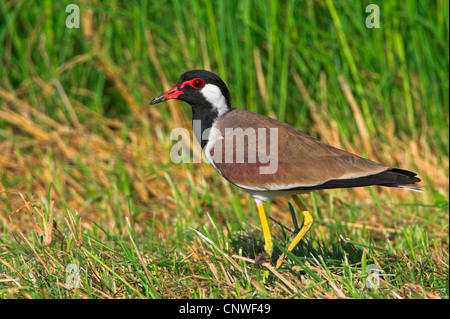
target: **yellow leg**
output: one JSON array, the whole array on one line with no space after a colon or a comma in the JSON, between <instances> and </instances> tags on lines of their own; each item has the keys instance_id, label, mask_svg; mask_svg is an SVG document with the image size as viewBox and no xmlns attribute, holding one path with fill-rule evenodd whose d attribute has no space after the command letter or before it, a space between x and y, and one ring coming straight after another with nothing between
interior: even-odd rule
<instances>
[{"instance_id":1,"label":"yellow leg","mask_svg":"<svg viewBox=\"0 0 450 319\"><path fill-rule=\"evenodd\" d=\"M294 201L300 210L304 218L303 219L303 224L299 232L297 233L288 247L288 251L292 251L299 242L305 235L310 228L313 222L313 219L311 215L301 200L297 195L293 195L292 197ZM280 267L286 255L282 254L279 258L276 265L277 268Z\"/></svg>"},{"instance_id":2,"label":"yellow leg","mask_svg":"<svg viewBox=\"0 0 450 319\"><path fill-rule=\"evenodd\" d=\"M259 214L261 221L263 231L265 242L265 251L270 257L272 256L273 244L271 234L266 215L265 213L263 204L261 202L257 201L257 206Z\"/></svg>"},{"instance_id":3,"label":"yellow leg","mask_svg":"<svg viewBox=\"0 0 450 319\"><path fill-rule=\"evenodd\" d=\"M266 253L271 257L272 255L273 245L272 238L270 230L265 212L264 207L261 201L255 199L257 206L262 226L264 238L265 240L265 244L264 248ZM263 277L263 281L265 284L267 277L268 279L269 272L267 269L264 273Z\"/></svg>"}]
</instances>

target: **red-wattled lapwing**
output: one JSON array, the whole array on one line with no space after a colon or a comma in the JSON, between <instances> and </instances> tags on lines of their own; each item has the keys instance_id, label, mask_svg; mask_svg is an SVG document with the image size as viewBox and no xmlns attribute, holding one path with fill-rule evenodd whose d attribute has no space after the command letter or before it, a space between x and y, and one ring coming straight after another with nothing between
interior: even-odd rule
<instances>
[{"instance_id":1,"label":"red-wattled lapwing","mask_svg":"<svg viewBox=\"0 0 450 319\"><path fill-rule=\"evenodd\" d=\"M273 245L263 203L268 200L280 195L291 195L303 216L303 225L294 237L288 248L290 252L304 236L311 226L313 219L297 194L323 189L348 188L376 185L421 191L421 186L416 183L422 181L411 171L385 166L320 142L288 124L259 114L231 107L231 97L227 86L216 74L203 70L192 70L182 74L176 86L150 102L154 104L171 99L178 99L191 104L193 114L194 134L201 145L206 158L216 171L231 183L249 192L255 200L261 220L265 243L265 250L271 257ZM277 265L279 267L283 258L279 258Z\"/></svg>"}]
</instances>

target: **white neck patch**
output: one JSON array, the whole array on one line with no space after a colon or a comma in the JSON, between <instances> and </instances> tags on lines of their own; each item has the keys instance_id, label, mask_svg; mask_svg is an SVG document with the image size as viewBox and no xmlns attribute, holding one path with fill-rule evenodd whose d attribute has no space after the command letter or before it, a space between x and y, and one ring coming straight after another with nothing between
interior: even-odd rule
<instances>
[{"instance_id":1,"label":"white neck patch","mask_svg":"<svg viewBox=\"0 0 450 319\"><path fill-rule=\"evenodd\" d=\"M206 84L200 91L207 101L212 104L213 108L217 110L219 116L225 113L228 109L227 103L225 98L222 93L219 87L215 85L211 84Z\"/></svg>"}]
</instances>

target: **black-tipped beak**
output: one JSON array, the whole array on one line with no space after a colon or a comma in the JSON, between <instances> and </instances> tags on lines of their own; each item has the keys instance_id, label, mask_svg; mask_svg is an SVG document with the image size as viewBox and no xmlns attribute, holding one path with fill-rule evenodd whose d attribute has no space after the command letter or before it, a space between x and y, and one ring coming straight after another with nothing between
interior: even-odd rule
<instances>
[{"instance_id":1,"label":"black-tipped beak","mask_svg":"<svg viewBox=\"0 0 450 319\"><path fill-rule=\"evenodd\" d=\"M177 89L179 88L176 86L175 87L163 94L153 99L150 103L152 106L152 104L156 104L170 99L175 99L179 97L180 95L185 94L181 91Z\"/></svg>"},{"instance_id":2,"label":"black-tipped beak","mask_svg":"<svg viewBox=\"0 0 450 319\"><path fill-rule=\"evenodd\" d=\"M156 104L167 100L167 98L163 95L165 94L161 95L157 97L156 97L150 102L151 106L152 104Z\"/></svg>"}]
</instances>

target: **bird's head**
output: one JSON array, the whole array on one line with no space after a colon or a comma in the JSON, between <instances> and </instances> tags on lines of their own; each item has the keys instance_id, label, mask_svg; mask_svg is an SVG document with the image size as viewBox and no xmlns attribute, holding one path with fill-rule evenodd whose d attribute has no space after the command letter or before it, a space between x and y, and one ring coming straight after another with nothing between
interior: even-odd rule
<instances>
[{"instance_id":1,"label":"bird's head","mask_svg":"<svg viewBox=\"0 0 450 319\"><path fill-rule=\"evenodd\" d=\"M222 114L231 108L231 97L227 87L220 77L211 72L203 70L191 70L182 74L176 86L170 90L152 100L150 104L156 104L171 99L176 99L184 101L190 104L194 110L197 108L204 108L216 111L219 115Z\"/></svg>"}]
</instances>

